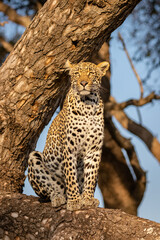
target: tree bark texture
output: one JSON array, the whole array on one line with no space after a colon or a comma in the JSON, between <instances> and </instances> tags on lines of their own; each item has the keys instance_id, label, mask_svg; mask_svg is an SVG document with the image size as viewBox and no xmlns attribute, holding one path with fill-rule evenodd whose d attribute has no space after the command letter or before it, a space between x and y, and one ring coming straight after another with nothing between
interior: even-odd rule
<instances>
[{"instance_id":1,"label":"tree bark texture","mask_svg":"<svg viewBox=\"0 0 160 240\"><path fill-rule=\"evenodd\" d=\"M65 89L68 82L64 72L64 64L68 58L72 62L78 62L81 60L86 60L96 51L100 48L104 40L108 39L110 35L126 18L131 12L140 0L115 0L110 3L106 1L88 1L84 0L72 1L66 0L62 1L58 0L48 0L33 20L30 25L21 38L17 43L0 70L0 166L0 189L10 191L21 192L24 180L24 171L26 168L28 155L35 147L36 142L43 128L48 122L59 104L61 98L64 94Z\"/></svg>"},{"instance_id":2,"label":"tree bark texture","mask_svg":"<svg viewBox=\"0 0 160 240\"><path fill-rule=\"evenodd\" d=\"M20 194L15 193L11 194L0 195L0 239L5 239L10 240L14 239L19 240L46 240L66 240L70 239L75 240L129 240L160 240L160 224L144 219L139 218L125 213L120 210L103 209L99 208L82 210L72 212L68 211L64 208L53 208L50 203L40 203L36 197L30 197Z\"/></svg>"}]
</instances>

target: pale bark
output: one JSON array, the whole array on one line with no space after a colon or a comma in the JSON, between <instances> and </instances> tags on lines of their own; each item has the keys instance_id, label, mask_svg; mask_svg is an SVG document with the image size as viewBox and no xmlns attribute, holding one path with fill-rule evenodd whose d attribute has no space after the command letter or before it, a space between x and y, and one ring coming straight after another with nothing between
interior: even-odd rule
<instances>
[{"instance_id":1,"label":"pale bark","mask_svg":"<svg viewBox=\"0 0 160 240\"><path fill-rule=\"evenodd\" d=\"M0 69L0 158L0 189L21 192L24 180L24 171L27 165L28 153L34 149L37 140L43 128L48 122L59 104L61 98L64 94L66 86L68 81L64 73L64 64L68 58L73 62L77 62L88 59L92 54L100 48L104 40L108 39L112 31L120 25L131 12L136 5L141 0L120 1L116 0L111 3L104 1L89 1L81 0L73 2L69 1L52 0L48 0L33 20L28 28L15 46L14 49Z\"/></svg>"},{"instance_id":2,"label":"pale bark","mask_svg":"<svg viewBox=\"0 0 160 240\"><path fill-rule=\"evenodd\" d=\"M11 239L24 240L28 239L31 240L66 240L70 239L75 240L81 239L82 240L98 240L102 239L107 240L158 240L160 239L160 224L144 219L139 218L125 213L120 210L102 209L101 208L81 210L72 212L68 211L64 208L53 208L50 203L40 203L36 197L30 197L20 194L9 194L0 196L0 239L13 240Z\"/></svg>"}]
</instances>

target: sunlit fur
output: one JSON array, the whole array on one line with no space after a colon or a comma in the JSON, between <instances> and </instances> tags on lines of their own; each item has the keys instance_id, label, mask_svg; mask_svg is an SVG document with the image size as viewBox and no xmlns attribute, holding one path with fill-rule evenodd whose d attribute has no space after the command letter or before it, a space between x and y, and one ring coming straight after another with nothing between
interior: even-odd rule
<instances>
[{"instance_id":1,"label":"sunlit fur","mask_svg":"<svg viewBox=\"0 0 160 240\"><path fill-rule=\"evenodd\" d=\"M84 62L77 64L72 64L67 60L66 67L71 78L71 87L66 96L62 109L53 121L48 132L46 143L43 153L34 151L30 155L28 163L28 175L30 183L37 194L43 198L46 198L51 200L53 207L57 207L63 204L67 203L67 210L75 210L91 206L92 207L98 207L99 201L93 197L96 185L103 141L104 124L103 119L103 103L99 91L101 87L101 78L106 72L109 66L108 62L103 62L97 65L92 63Z\"/></svg>"}]
</instances>

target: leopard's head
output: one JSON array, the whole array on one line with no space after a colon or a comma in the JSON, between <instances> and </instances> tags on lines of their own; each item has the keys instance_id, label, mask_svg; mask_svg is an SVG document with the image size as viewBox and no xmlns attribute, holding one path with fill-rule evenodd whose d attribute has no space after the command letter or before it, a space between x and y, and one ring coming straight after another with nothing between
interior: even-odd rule
<instances>
[{"instance_id":1,"label":"leopard's head","mask_svg":"<svg viewBox=\"0 0 160 240\"><path fill-rule=\"evenodd\" d=\"M77 64L71 64L69 60L67 60L65 67L69 70L69 74L71 77L71 87L81 95L88 95L92 92L98 92L101 85L101 80L102 78L105 74L109 67L109 63L107 62L102 62L97 65L93 64L95 63L85 62L81 62Z\"/></svg>"}]
</instances>

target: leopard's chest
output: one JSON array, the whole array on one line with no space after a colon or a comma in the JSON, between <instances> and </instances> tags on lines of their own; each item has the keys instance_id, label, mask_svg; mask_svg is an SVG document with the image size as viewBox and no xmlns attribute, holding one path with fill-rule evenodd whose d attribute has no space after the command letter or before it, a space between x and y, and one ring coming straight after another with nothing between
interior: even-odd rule
<instances>
[{"instance_id":1,"label":"leopard's chest","mask_svg":"<svg viewBox=\"0 0 160 240\"><path fill-rule=\"evenodd\" d=\"M72 151L77 153L78 154L84 155L86 152L91 150L92 148L101 149L103 141L103 134L104 130L103 117L101 116L94 116L90 115L84 116L78 116L70 115L71 118L70 118L68 123L66 123L66 133L69 146Z\"/></svg>"}]
</instances>

